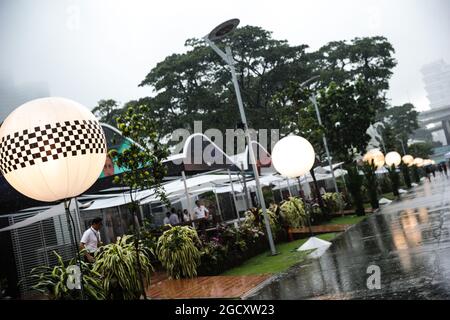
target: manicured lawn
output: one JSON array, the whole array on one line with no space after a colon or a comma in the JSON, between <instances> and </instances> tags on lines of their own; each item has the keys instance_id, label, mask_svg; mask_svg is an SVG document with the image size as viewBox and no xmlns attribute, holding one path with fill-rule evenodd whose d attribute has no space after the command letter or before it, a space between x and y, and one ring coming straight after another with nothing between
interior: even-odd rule
<instances>
[{"instance_id":1,"label":"manicured lawn","mask_svg":"<svg viewBox=\"0 0 450 320\"><path fill-rule=\"evenodd\" d=\"M365 219L366 217L367 216L347 215L349 216L337 217L332 219L326 224L347 224L351 225L356 224Z\"/></svg>"},{"instance_id":2,"label":"manicured lawn","mask_svg":"<svg viewBox=\"0 0 450 320\"><path fill-rule=\"evenodd\" d=\"M295 241L279 244L276 247L277 251L279 254L275 256L270 256L270 251L265 252L246 261L242 265L229 270L221 275L239 275L272 274L284 271L290 267L302 261L306 256L308 252L297 252L296 249L308 240L306 239L301 239ZM334 238L338 234L334 233L326 233L328 234L318 235L317 237L328 241Z\"/></svg>"}]
</instances>

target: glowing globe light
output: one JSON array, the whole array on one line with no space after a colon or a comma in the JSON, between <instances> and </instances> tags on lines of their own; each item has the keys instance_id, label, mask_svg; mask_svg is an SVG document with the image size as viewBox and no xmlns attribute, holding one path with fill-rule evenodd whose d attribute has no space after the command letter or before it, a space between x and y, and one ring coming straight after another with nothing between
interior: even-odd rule
<instances>
[{"instance_id":1,"label":"glowing globe light","mask_svg":"<svg viewBox=\"0 0 450 320\"><path fill-rule=\"evenodd\" d=\"M413 162L413 164L417 166L418 167L424 166L423 165L424 160L421 158L415 158Z\"/></svg>"},{"instance_id":2,"label":"glowing globe light","mask_svg":"<svg viewBox=\"0 0 450 320\"><path fill-rule=\"evenodd\" d=\"M406 155L402 157L402 159L403 163L409 166L413 165L414 159L411 155Z\"/></svg>"},{"instance_id":3,"label":"glowing globe light","mask_svg":"<svg viewBox=\"0 0 450 320\"><path fill-rule=\"evenodd\" d=\"M387 153L385 157L385 162L387 166L392 167L393 164L395 167L399 166L402 160L401 156L398 152L394 151Z\"/></svg>"},{"instance_id":4,"label":"glowing globe light","mask_svg":"<svg viewBox=\"0 0 450 320\"><path fill-rule=\"evenodd\" d=\"M298 136L290 135L277 142L273 149L271 157L272 158L272 162L276 170L282 175L289 178L299 177L305 174L313 167L315 160L315 153L313 147L308 140Z\"/></svg>"},{"instance_id":5,"label":"glowing globe light","mask_svg":"<svg viewBox=\"0 0 450 320\"><path fill-rule=\"evenodd\" d=\"M106 142L104 133L98 121L90 111L79 103L63 98L51 97L33 100L22 105L13 111L5 120L0 128L0 171L11 185L18 191L31 198L42 201L53 201L72 198L86 191L99 177L106 160Z\"/></svg>"},{"instance_id":6,"label":"glowing globe light","mask_svg":"<svg viewBox=\"0 0 450 320\"><path fill-rule=\"evenodd\" d=\"M363 161L368 163L370 164L374 164L376 168L382 168L385 162L385 158L383 154L380 150L376 149L372 149L365 154L363 158Z\"/></svg>"},{"instance_id":7,"label":"glowing globe light","mask_svg":"<svg viewBox=\"0 0 450 320\"><path fill-rule=\"evenodd\" d=\"M433 161L429 159L425 159L424 161L423 159L423 166L428 166L434 164L431 162Z\"/></svg>"}]
</instances>

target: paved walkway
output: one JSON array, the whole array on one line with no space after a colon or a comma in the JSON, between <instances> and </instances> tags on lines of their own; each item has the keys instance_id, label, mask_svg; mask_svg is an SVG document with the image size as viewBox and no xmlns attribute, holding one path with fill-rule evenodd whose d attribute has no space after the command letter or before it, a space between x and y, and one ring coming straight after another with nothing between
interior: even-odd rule
<instances>
[{"instance_id":1,"label":"paved walkway","mask_svg":"<svg viewBox=\"0 0 450 320\"><path fill-rule=\"evenodd\" d=\"M156 280L147 291L147 295L152 299L182 299L205 298L226 298L228 299L239 298L246 294L271 276L269 275L256 275L254 276L220 276L198 277L191 279L170 280L166 279Z\"/></svg>"},{"instance_id":2,"label":"paved walkway","mask_svg":"<svg viewBox=\"0 0 450 320\"><path fill-rule=\"evenodd\" d=\"M402 196L402 201L394 202L351 228L335 240L327 252L319 259L307 260L292 268L286 273L276 276L266 285L246 298L251 299L450 299L450 179L438 175L433 180L415 188L409 193ZM367 269L371 264L380 267L381 289L367 289L367 281L370 275Z\"/></svg>"}]
</instances>

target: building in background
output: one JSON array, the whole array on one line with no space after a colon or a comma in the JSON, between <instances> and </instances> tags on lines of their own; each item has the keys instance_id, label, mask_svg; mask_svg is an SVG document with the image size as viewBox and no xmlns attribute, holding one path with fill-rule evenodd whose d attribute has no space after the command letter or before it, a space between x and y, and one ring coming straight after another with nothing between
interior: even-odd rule
<instances>
[{"instance_id":1,"label":"building in background","mask_svg":"<svg viewBox=\"0 0 450 320\"><path fill-rule=\"evenodd\" d=\"M440 140L446 145L450 145L450 65L443 60L438 60L422 67L421 71L423 76L423 80L425 84L425 89L427 92L427 97L430 102L430 110L421 112L419 116L419 120L421 127L426 128L433 134L434 140Z\"/></svg>"}]
</instances>

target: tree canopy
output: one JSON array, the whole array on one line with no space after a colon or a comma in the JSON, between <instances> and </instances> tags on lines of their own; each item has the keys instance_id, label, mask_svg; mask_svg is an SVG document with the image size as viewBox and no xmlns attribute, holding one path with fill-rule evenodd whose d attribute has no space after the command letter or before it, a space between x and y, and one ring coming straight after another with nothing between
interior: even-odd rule
<instances>
[{"instance_id":1,"label":"tree canopy","mask_svg":"<svg viewBox=\"0 0 450 320\"><path fill-rule=\"evenodd\" d=\"M201 40L197 39L188 39L185 44L188 49L187 53L170 55L152 69L140 85L145 86L150 86L154 89L155 95L151 100L153 109L162 110L168 119L165 131L169 133L176 128L190 128L194 120L203 121L205 128L217 128L223 131L228 128L235 128L239 126L240 121L235 94L228 68L218 55ZM257 27L247 26L236 30L231 37L217 44L223 49L225 45L230 45L233 51L240 87L250 127L257 129L262 128L278 128L279 124L276 110L271 109L270 101L274 93L285 87L289 80L305 80L312 72L306 51L307 45L291 46L285 41L272 39L272 33Z\"/></svg>"},{"instance_id":2,"label":"tree canopy","mask_svg":"<svg viewBox=\"0 0 450 320\"><path fill-rule=\"evenodd\" d=\"M424 159L430 158L428 157L432 155L433 155L433 145L430 143L414 143L409 146L409 153L414 157L418 157Z\"/></svg>"},{"instance_id":3,"label":"tree canopy","mask_svg":"<svg viewBox=\"0 0 450 320\"><path fill-rule=\"evenodd\" d=\"M404 146L406 153L408 153L407 143L410 136L419 128L418 119L418 113L415 109L414 105L410 103L407 103L401 106L396 106L389 108L377 116L384 124L385 128L382 132L386 147L389 150L395 150L402 152ZM400 144L403 143L403 148Z\"/></svg>"},{"instance_id":4,"label":"tree canopy","mask_svg":"<svg viewBox=\"0 0 450 320\"><path fill-rule=\"evenodd\" d=\"M116 120L121 114L123 110L120 106L118 102L112 99L105 99L98 101L97 105L92 110L93 114L100 119L101 122L106 123L113 126L116 126Z\"/></svg>"},{"instance_id":5,"label":"tree canopy","mask_svg":"<svg viewBox=\"0 0 450 320\"><path fill-rule=\"evenodd\" d=\"M394 49L387 39L379 36L353 39L349 41L333 41L312 52L305 44L291 45L285 40L274 39L271 32L255 26L245 26L235 30L232 35L216 43L222 50L227 45L231 46L249 127L256 129L280 129L281 135L296 132L310 139L318 153L322 153L321 134L326 133L333 154L340 159L348 161L353 153L363 150L369 138L364 132L375 120L376 115L386 111L386 91L389 87L389 79L396 62L393 57ZM236 98L229 70L225 63L203 40L193 38L186 41L187 52L172 54L152 68L140 85L149 87L151 91L148 97L126 103L123 109L133 106L146 106L147 116L159 124L158 133L160 137L170 135L175 129L182 128L192 130L194 121L202 121L202 129L216 128L222 131L241 127ZM94 111L110 124L120 111L112 100L102 100ZM317 125L314 108L309 99L313 93L317 94L317 99L324 126ZM306 88L301 85L307 83Z\"/></svg>"}]
</instances>

